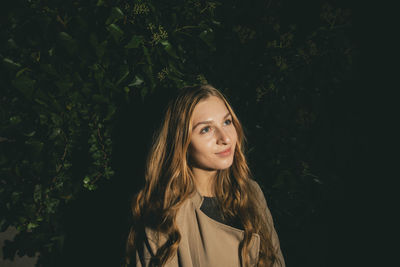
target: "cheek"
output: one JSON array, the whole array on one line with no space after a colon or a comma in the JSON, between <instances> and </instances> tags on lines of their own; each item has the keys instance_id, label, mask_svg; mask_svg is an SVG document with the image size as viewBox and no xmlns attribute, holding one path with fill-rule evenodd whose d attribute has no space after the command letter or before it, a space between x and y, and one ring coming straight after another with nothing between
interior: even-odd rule
<instances>
[{"instance_id":1,"label":"cheek","mask_svg":"<svg viewBox=\"0 0 400 267\"><path fill-rule=\"evenodd\" d=\"M210 161L213 161L213 157L214 153L212 142L211 140L195 140L197 141L192 141L192 142L189 147L189 156L192 162L193 163L200 166L206 165L210 164Z\"/></svg>"},{"instance_id":2,"label":"cheek","mask_svg":"<svg viewBox=\"0 0 400 267\"><path fill-rule=\"evenodd\" d=\"M230 133L232 143L235 144L236 144L237 140L237 133L235 128L233 126L232 129Z\"/></svg>"},{"instance_id":3,"label":"cheek","mask_svg":"<svg viewBox=\"0 0 400 267\"><path fill-rule=\"evenodd\" d=\"M211 153L212 147L212 143L211 141L201 140L201 142L195 142L191 143L189 151L192 158L198 158L206 156L210 153Z\"/></svg>"}]
</instances>

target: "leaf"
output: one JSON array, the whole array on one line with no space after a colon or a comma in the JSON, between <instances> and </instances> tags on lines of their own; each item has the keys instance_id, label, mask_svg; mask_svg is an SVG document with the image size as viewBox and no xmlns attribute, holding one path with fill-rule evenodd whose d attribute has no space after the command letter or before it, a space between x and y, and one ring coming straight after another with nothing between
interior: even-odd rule
<instances>
[{"instance_id":1,"label":"leaf","mask_svg":"<svg viewBox=\"0 0 400 267\"><path fill-rule=\"evenodd\" d=\"M161 41L161 43L163 46L165 51L170 55L175 58L179 58L176 54L176 53L174 49L170 43L166 40L167 41Z\"/></svg>"},{"instance_id":2,"label":"leaf","mask_svg":"<svg viewBox=\"0 0 400 267\"><path fill-rule=\"evenodd\" d=\"M42 114L39 115L40 124L43 125L47 123L48 121L48 117L46 115ZM34 100L37 101L37 99Z\"/></svg>"},{"instance_id":3,"label":"leaf","mask_svg":"<svg viewBox=\"0 0 400 267\"><path fill-rule=\"evenodd\" d=\"M49 140L54 140L57 136L61 134L62 130L59 128L54 128L53 132L52 133L49 137Z\"/></svg>"},{"instance_id":4,"label":"leaf","mask_svg":"<svg viewBox=\"0 0 400 267\"><path fill-rule=\"evenodd\" d=\"M93 66L89 67L94 73L93 72L94 77L98 84L102 84L104 76L104 70L102 66L98 64L94 64ZM88 94L92 93L91 92L91 91L88 87Z\"/></svg>"},{"instance_id":5,"label":"leaf","mask_svg":"<svg viewBox=\"0 0 400 267\"><path fill-rule=\"evenodd\" d=\"M12 70L22 67L21 66L20 64L13 61L13 60L9 58L5 58L4 57L3 62L6 66L8 68Z\"/></svg>"},{"instance_id":6,"label":"leaf","mask_svg":"<svg viewBox=\"0 0 400 267\"><path fill-rule=\"evenodd\" d=\"M145 56L147 63L147 64L149 67L152 73L152 66L153 64L151 60L150 54L146 46L143 45L143 52Z\"/></svg>"},{"instance_id":7,"label":"leaf","mask_svg":"<svg viewBox=\"0 0 400 267\"><path fill-rule=\"evenodd\" d=\"M77 43L72 37L72 36L65 32L60 32L59 35L59 37L66 49L70 54L72 54L77 51Z\"/></svg>"},{"instance_id":8,"label":"leaf","mask_svg":"<svg viewBox=\"0 0 400 267\"><path fill-rule=\"evenodd\" d=\"M116 7L113 7L111 11L111 13L106 22L107 25L114 23L124 18L124 15L120 8Z\"/></svg>"},{"instance_id":9,"label":"leaf","mask_svg":"<svg viewBox=\"0 0 400 267\"><path fill-rule=\"evenodd\" d=\"M30 222L27 226L27 229L30 230L35 228L39 226L37 223Z\"/></svg>"},{"instance_id":10,"label":"leaf","mask_svg":"<svg viewBox=\"0 0 400 267\"><path fill-rule=\"evenodd\" d=\"M119 75L120 77L116 84L119 85L122 81L126 79L126 77L130 74L128 65L122 65L120 69Z\"/></svg>"},{"instance_id":11,"label":"leaf","mask_svg":"<svg viewBox=\"0 0 400 267\"><path fill-rule=\"evenodd\" d=\"M177 69L172 61L170 61L169 64L169 69L171 70L171 74L176 74L177 77L182 77L185 75Z\"/></svg>"},{"instance_id":12,"label":"leaf","mask_svg":"<svg viewBox=\"0 0 400 267\"><path fill-rule=\"evenodd\" d=\"M141 85L144 81L140 77L136 75L135 78L135 79L132 83L131 82L128 86L132 87Z\"/></svg>"},{"instance_id":13,"label":"leaf","mask_svg":"<svg viewBox=\"0 0 400 267\"><path fill-rule=\"evenodd\" d=\"M221 22L220 21L212 20L211 22L216 25L220 26L221 24Z\"/></svg>"},{"instance_id":14,"label":"leaf","mask_svg":"<svg viewBox=\"0 0 400 267\"><path fill-rule=\"evenodd\" d=\"M31 136L35 135L36 131L32 131L32 132L25 134L24 135L28 137L33 137Z\"/></svg>"},{"instance_id":15,"label":"leaf","mask_svg":"<svg viewBox=\"0 0 400 267\"><path fill-rule=\"evenodd\" d=\"M35 98L34 101L43 106L46 108L48 108L48 105L43 101L38 98Z\"/></svg>"},{"instance_id":16,"label":"leaf","mask_svg":"<svg viewBox=\"0 0 400 267\"><path fill-rule=\"evenodd\" d=\"M104 121L107 121L111 119L115 113L116 111L116 106L111 104L109 105L108 106L107 116L104 119Z\"/></svg>"},{"instance_id":17,"label":"leaf","mask_svg":"<svg viewBox=\"0 0 400 267\"><path fill-rule=\"evenodd\" d=\"M107 40L106 40L101 43L98 42L98 40L97 36L93 33L89 36L90 43L95 50L95 52L98 58L101 59L103 56L106 50L107 44L108 44Z\"/></svg>"},{"instance_id":18,"label":"leaf","mask_svg":"<svg viewBox=\"0 0 400 267\"><path fill-rule=\"evenodd\" d=\"M96 55L100 58L102 58L105 53L108 43L108 42L109 41L105 40L97 46L96 51Z\"/></svg>"},{"instance_id":19,"label":"leaf","mask_svg":"<svg viewBox=\"0 0 400 267\"><path fill-rule=\"evenodd\" d=\"M18 47L15 41L13 41L15 40L11 38L7 40L7 44L9 48L14 49L18 49Z\"/></svg>"},{"instance_id":20,"label":"leaf","mask_svg":"<svg viewBox=\"0 0 400 267\"><path fill-rule=\"evenodd\" d=\"M140 93L141 93L142 100L144 100L145 96L146 96L148 91L146 87L144 87L142 88Z\"/></svg>"},{"instance_id":21,"label":"leaf","mask_svg":"<svg viewBox=\"0 0 400 267\"><path fill-rule=\"evenodd\" d=\"M12 124L19 124L22 120L20 116L19 115L15 116L10 117L10 119L9 119Z\"/></svg>"},{"instance_id":22,"label":"leaf","mask_svg":"<svg viewBox=\"0 0 400 267\"><path fill-rule=\"evenodd\" d=\"M72 36L65 32L60 32L59 34L59 38L64 41L68 42L72 42L73 40Z\"/></svg>"},{"instance_id":23,"label":"leaf","mask_svg":"<svg viewBox=\"0 0 400 267\"><path fill-rule=\"evenodd\" d=\"M216 50L214 40L214 33L212 29L211 28L206 30L205 30L199 34L200 39L201 39L210 47L212 51L214 51Z\"/></svg>"},{"instance_id":24,"label":"leaf","mask_svg":"<svg viewBox=\"0 0 400 267\"><path fill-rule=\"evenodd\" d=\"M35 186L34 193L33 197L35 202L37 203L40 202L40 201L42 197L42 186L38 184L36 185Z\"/></svg>"},{"instance_id":25,"label":"leaf","mask_svg":"<svg viewBox=\"0 0 400 267\"><path fill-rule=\"evenodd\" d=\"M18 71L15 76L16 77L18 78L20 76L26 71L30 69L26 67L27 68L24 68Z\"/></svg>"},{"instance_id":26,"label":"leaf","mask_svg":"<svg viewBox=\"0 0 400 267\"><path fill-rule=\"evenodd\" d=\"M89 176L85 176L84 180L83 178L83 182L86 186L86 184L90 183L90 177Z\"/></svg>"},{"instance_id":27,"label":"leaf","mask_svg":"<svg viewBox=\"0 0 400 267\"><path fill-rule=\"evenodd\" d=\"M57 207L58 207L60 201L58 199L52 198L47 198L45 202L46 206L46 209L47 213L55 213L57 211Z\"/></svg>"},{"instance_id":28,"label":"leaf","mask_svg":"<svg viewBox=\"0 0 400 267\"><path fill-rule=\"evenodd\" d=\"M125 45L125 48L128 49L138 48L143 42L143 37L141 36L134 35L131 39L127 45Z\"/></svg>"},{"instance_id":29,"label":"leaf","mask_svg":"<svg viewBox=\"0 0 400 267\"><path fill-rule=\"evenodd\" d=\"M26 98L30 99L33 93L35 83L37 82L25 75L23 75L16 78L16 79L12 81L13 86L14 86L21 91Z\"/></svg>"},{"instance_id":30,"label":"leaf","mask_svg":"<svg viewBox=\"0 0 400 267\"><path fill-rule=\"evenodd\" d=\"M150 81L151 88L153 88L155 87L155 83L153 75L153 67L152 69L153 64L149 51L146 46L143 45L143 50L147 63L144 67L144 69L146 73L147 74Z\"/></svg>"},{"instance_id":31,"label":"leaf","mask_svg":"<svg viewBox=\"0 0 400 267\"><path fill-rule=\"evenodd\" d=\"M117 42L119 42L124 33L120 28L120 27L115 24L109 24L111 25L107 26L107 30L108 30L115 40Z\"/></svg>"}]
</instances>

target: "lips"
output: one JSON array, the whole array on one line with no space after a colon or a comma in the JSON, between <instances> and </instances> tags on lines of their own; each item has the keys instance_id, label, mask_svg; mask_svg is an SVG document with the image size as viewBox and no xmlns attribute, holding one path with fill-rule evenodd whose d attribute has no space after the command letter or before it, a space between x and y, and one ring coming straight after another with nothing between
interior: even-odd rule
<instances>
[{"instance_id":1,"label":"lips","mask_svg":"<svg viewBox=\"0 0 400 267\"><path fill-rule=\"evenodd\" d=\"M229 148L220 152L216 153L218 155L222 156L226 156L230 155L231 151L231 147L229 147Z\"/></svg>"}]
</instances>

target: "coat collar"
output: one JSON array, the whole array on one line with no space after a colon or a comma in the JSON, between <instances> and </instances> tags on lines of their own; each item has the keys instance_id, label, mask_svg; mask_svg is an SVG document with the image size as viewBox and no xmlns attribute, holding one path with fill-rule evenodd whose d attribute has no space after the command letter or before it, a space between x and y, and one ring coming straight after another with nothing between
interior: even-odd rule
<instances>
[{"instance_id":1,"label":"coat collar","mask_svg":"<svg viewBox=\"0 0 400 267\"><path fill-rule=\"evenodd\" d=\"M190 198L192 202L193 203L195 208L200 208L202 203L204 199L204 198L197 190L193 190L195 191L193 192Z\"/></svg>"}]
</instances>

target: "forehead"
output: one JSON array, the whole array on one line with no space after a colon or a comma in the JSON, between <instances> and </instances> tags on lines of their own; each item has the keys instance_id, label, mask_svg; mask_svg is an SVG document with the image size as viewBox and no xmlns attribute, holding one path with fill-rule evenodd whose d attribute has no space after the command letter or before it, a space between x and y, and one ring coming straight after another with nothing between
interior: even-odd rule
<instances>
[{"instance_id":1,"label":"forehead","mask_svg":"<svg viewBox=\"0 0 400 267\"><path fill-rule=\"evenodd\" d=\"M193 124L194 123L201 121L212 120L217 120L223 118L229 111L226 106L224 102L219 97L213 96L211 96L199 102L194 109L192 117Z\"/></svg>"}]
</instances>

